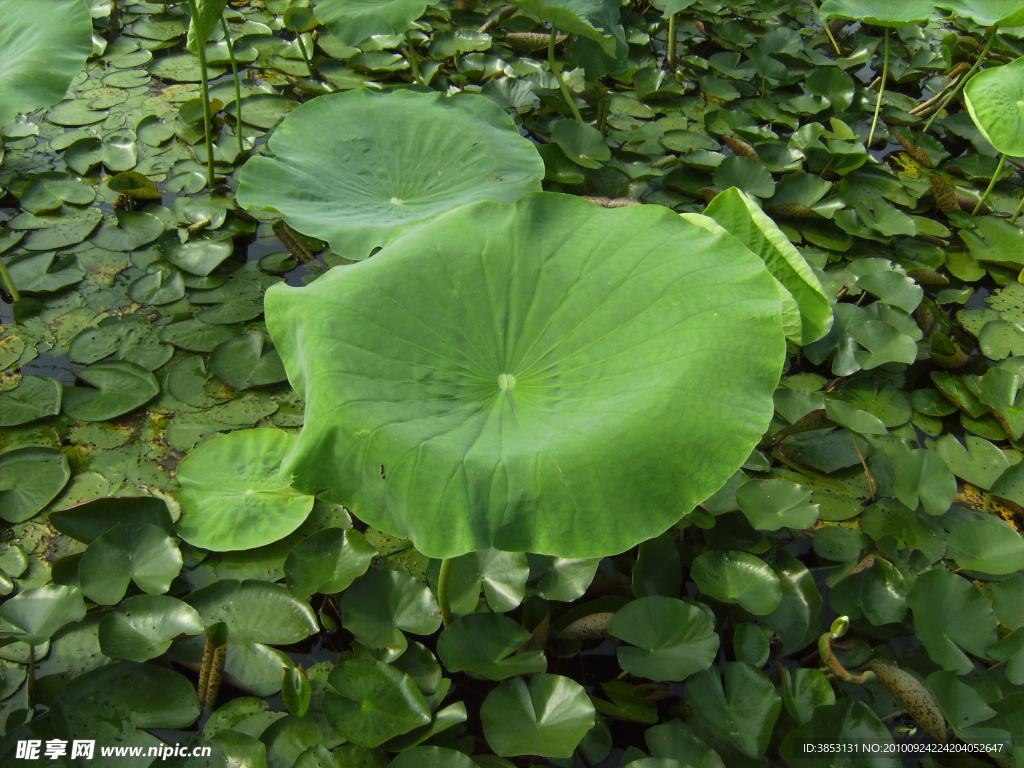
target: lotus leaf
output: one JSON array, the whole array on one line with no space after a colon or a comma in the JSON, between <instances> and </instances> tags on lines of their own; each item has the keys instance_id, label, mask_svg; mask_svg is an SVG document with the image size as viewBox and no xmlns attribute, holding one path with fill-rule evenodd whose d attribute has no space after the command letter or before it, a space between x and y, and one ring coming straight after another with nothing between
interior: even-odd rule
<instances>
[{"instance_id":1,"label":"lotus leaf","mask_svg":"<svg viewBox=\"0 0 1024 768\"><path fill-rule=\"evenodd\" d=\"M895 2L888 0L823 0L820 9L821 19L841 18L859 21L867 24L886 27L898 27L927 21L934 13L933 3L929 0L902 0Z\"/></svg>"},{"instance_id":2,"label":"lotus leaf","mask_svg":"<svg viewBox=\"0 0 1024 768\"><path fill-rule=\"evenodd\" d=\"M964 89L965 100L971 117L985 138L1001 153L1016 157L1024 157L1024 56L1004 65L986 70L973 77Z\"/></svg>"},{"instance_id":3,"label":"lotus leaf","mask_svg":"<svg viewBox=\"0 0 1024 768\"><path fill-rule=\"evenodd\" d=\"M181 488L178 497L184 513L178 523L178 534L190 544L217 551L240 550L266 545L287 536L305 520L313 506L314 498L291 488L291 475L281 464L296 438L281 430L261 429L235 432L215 438L192 451L179 467L178 478Z\"/></svg>"},{"instance_id":4,"label":"lotus leaf","mask_svg":"<svg viewBox=\"0 0 1024 768\"><path fill-rule=\"evenodd\" d=\"M767 424L785 350L778 292L762 262L731 237L704 229L659 206L604 209L568 196L541 193L510 207L487 202L465 207L406 233L371 261L331 272L304 289L276 286L266 293L268 326L294 387L306 401L306 423L287 466L300 489L324 491L373 526L411 540L427 556L448 557L488 548L590 558L617 552L662 532L721 486L747 457Z\"/></svg>"},{"instance_id":5,"label":"lotus leaf","mask_svg":"<svg viewBox=\"0 0 1024 768\"><path fill-rule=\"evenodd\" d=\"M607 55L619 58L625 55L626 47L625 39L622 29L618 26L619 4L616 0L512 0L513 4L525 11L553 24L559 30L580 35L596 42Z\"/></svg>"},{"instance_id":6,"label":"lotus leaf","mask_svg":"<svg viewBox=\"0 0 1024 768\"><path fill-rule=\"evenodd\" d=\"M350 259L364 259L376 247L384 244L396 229L465 204L487 199L510 203L539 188L544 165L532 144L519 135L513 121L486 97L470 94L453 97L407 91L383 93L359 90L319 97L292 111L266 143L271 156L253 158L241 169L237 201L244 207L278 210L297 231L329 241L334 251Z\"/></svg>"},{"instance_id":7,"label":"lotus leaf","mask_svg":"<svg viewBox=\"0 0 1024 768\"><path fill-rule=\"evenodd\" d=\"M969 18L982 27L989 27L993 26L1008 27L1024 25L1024 4L1019 0L940 0L934 4L939 8L949 11L957 16Z\"/></svg>"},{"instance_id":8,"label":"lotus leaf","mask_svg":"<svg viewBox=\"0 0 1024 768\"><path fill-rule=\"evenodd\" d=\"M317 18L341 44L354 46L374 35L403 35L424 12L429 4L428 0L315 0L315 13Z\"/></svg>"},{"instance_id":9,"label":"lotus leaf","mask_svg":"<svg viewBox=\"0 0 1024 768\"><path fill-rule=\"evenodd\" d=\"M0 69L0 126L8 123L20 112L28 112L55 104L63 98L72 80L82 69L92 50L92 21L88 4L82 0L69 0L55 4L50 0L3 0L0 4L0 49L3 53Z\"/></svg>"}]
</instances>

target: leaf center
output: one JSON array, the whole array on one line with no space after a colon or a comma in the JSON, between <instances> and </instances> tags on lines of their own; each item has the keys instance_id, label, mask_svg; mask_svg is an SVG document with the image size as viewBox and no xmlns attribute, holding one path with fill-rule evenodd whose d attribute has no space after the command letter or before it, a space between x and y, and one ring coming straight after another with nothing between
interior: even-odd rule
<instances>
[{"instance_id":1,"label":"leaf center","mask_svg":"<svg viewBox=\"0 0 1024 768\"><path fill-rule=\"evenodd\" d=\"M514 387L516 383L515 375L503 373L498 376L498 385L501 390L506 391L511 391Z\"/></svg>"}]
</instances>

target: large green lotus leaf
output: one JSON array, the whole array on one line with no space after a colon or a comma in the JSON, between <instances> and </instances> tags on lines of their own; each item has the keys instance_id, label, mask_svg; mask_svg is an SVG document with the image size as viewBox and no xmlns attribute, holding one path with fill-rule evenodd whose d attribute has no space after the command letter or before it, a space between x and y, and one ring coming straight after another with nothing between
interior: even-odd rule
<instances>
[{"instance_id":1,"label":"large green lotus leaf","mask_svg":"<svg viewBox=\"0 0 1024 768\"><path fill-rule=\"evenodd\" d=\"M840 18L860 21L867 24L886 27L899 27L926 21L934 14L933 3L929 0L900 0L896 3L891 0L824 0L820 7L820 15L822 19Z\"/></svg>"},{"instance_id":2,"label":"large green lotus leaf","mask_svg":"<svg viewBox=\"0 0 1024 768\"><path fill-rule=\"evenodd\" d=\"M0 84L0 125L8 123L20 112L28 112L55 104L63 98L72 80L82 69L92 50L92 22L89 7L83 0L66 0L56 3L51 0L0 0Z\"/></svg>"},{"instance_id":3,"label":"large green lotus leaf","mask_svg":"<svg viewBox=\"0 0 1024 768\"><path fill-rule=\"evenodd\" d=\"M251 549L278 541L294 531L307 518L315 498L291 488L291 474L281 466L295 440L292 435L276 429L255 429L234 432L214 438L198 447L179 465L177 477L181 487L178 497L183 513L177 524L178 534L192 545L216 551L227 551Z\"/></svg>"},{"instance_id":4,"label":"large green lotus leaf","mask_svg":"<svg viewBox=\"0 0 1024 768\"><path fill-rule=\"evenodd\" d=\"M350 259L364 259L375 247L384 245L396 229L465 204L487 199L510 204L529 192L539 190L544 173L543 162L531 142L519 135L513 120L486 97L470 94L453 97L400 90L387 93L356 90L319 97L294 110L278 127L266 143L271 156L250 158L240 173L238 200L244 207L278 210L297 231L328 241L334 251Z\"/></svg>"},{"instance_id":5,"label":"large green lotus leaf","mask_svg":"<svg viewBox=\"0 0 1024 768\"><path fill-rule=\"evenodd\" d=\"M970 115L983 135L999 152L1016 157L1024 157L1024 56L1005 65L986 70L973 77L964 88L965 99Z\"/></svg>"},{"instance_id":6,"label":"large green lotus leaf","mask_svg":"<svg viewBox=\"0 0 1024 768\"><path fill-rule=\"evenodd\" d=\"M276 286L266 294L268 327L295 388L306 401L305 425L288 465L300 489L324 491L374 527L414 541L420 552L439 559L488 548L580 558L614 554L661 533L723 485L748 456L767 425L785 351L776 283L759 259L732 237L694 225L666 209L650 205L607 210L570 196L540 193L509 207L487 202L453 211L398 238L374 259L328 273L305 289Z\"/></svg>"},{"instance_id":7,"label":"large green lotus leaf","mask_svg":"<svg viewBox=\"0 0 1024 768\"><path fill-rule=\"evenodd\" d=\"M1019 26L1024 25L1024 2L1020 0L941 0L934 4L940 8L951 12L956 16L969 18L982 27L1001 26Z\"/></svg>"},{"instance_id":8,"label":"large green lotus leaf","mask_svg":"<svg viewBox=\"0 0 1024 768\"><path fill-rule=\"evenodd\" d=\"M808 344L821 338L828 332L832 322L831 304L811 268L786 236L749 196L733 186L716 196L703 213L711 218L764 260L769 270L792 297L799 308L800 324L793 334L793 340L799 344Z\"/></svg>"},{"instance_id":9,"label":"large green lotus leaf","mask_svg":"<svg viewBox=\"0 0 1024 768\"><path fill-rule=\"evenodd\" d=\"M424 12L430 3L426 0L315 0L315 16L342 45L353 46L374 35L404 35Z\"/></svg>"},{"instance_id":10,"label":"large green lotus leaf","mask_svg":"<svg viewBox=\"0 0 1024 768\"><path fill-rule=\"evenodd\" d=\"M513 4L525 11L553 24L559 30L583 36L597 42L605 53L616 58L625 56L626 46L624 34L618 23L620 4L617 0L511 0Z\"/></svg>"}]
</instances>

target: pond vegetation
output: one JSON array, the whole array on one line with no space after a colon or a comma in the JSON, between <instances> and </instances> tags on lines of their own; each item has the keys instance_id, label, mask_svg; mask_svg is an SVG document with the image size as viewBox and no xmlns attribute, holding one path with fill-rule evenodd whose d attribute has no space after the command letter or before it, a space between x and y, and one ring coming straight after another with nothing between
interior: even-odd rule
<instances>
[{"instance_id":1,"label":"pond vegetation","mask_svg":"<svg viewBox=\"0 0 1024 768\"><path fill-rule=\"evenodd\" d=\"M117 765L222 768L494 768L531 765L669 768L1024 765L1024 53L1022 0L772 0L437 0L0 0L0 520L0 764L100 765L67 752L27 760L26 743L142 747ZM148 757L162 744L211 747L209 756Z\"/></svg>"}]
</instances>

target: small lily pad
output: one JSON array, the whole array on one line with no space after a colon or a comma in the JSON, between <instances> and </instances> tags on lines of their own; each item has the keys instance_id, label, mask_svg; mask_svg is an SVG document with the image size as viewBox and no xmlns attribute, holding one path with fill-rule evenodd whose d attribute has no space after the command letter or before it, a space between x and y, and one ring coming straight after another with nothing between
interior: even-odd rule
<instances>
[{"instance_id":1,"label":"small lily pad","mask_svg":"<svg viewBox=\"0 0 1024 768\"><path fill-rule=\"evenodd\" d=\"M178 533L182 538L195 546L216 551L244 550L269 544L289 535L305 520L312 508L314 497L292 489L290 473L281 468L295 441L294 436L276 429L258 429L234 432L208 441L191 452L178 468L178 480L181 486L178 497L183 513L178 523Z\"/></svg>"},{"instance_id":2,"label":"small lily pad","mask_svg":"<svg viewBox=\"0 0 1024 768\"><path fill-rule=\"evenodd\" d=\"M287 376L281 358L273 347L268 337L257 331L229 339L220 344L211 354L209 363L210 371L234 389L241 390L277 383L285 380Z\"/></svg>"},{"instance_id":3,"label":"small lily pad","mask_svg":"<svg viewBox=\"0 0 1024 768\"><path fill-rule=\"evenodd\" d=\"M76 377L90 386L64 386L62 410L65 414L80 421L106 421L141 407L159 393L160 388L153 374L137 364L123 360L111 360L98 363L75 373Z\"/></svg>"},{"instance_id":4,"label":"small lily pad","mask_svg":"<svg viewBox=\"0 0 1024 768\"><path fill-rule=\"evenodd\" d=\"M329 722L338 734L355 744L365 747L377 747L390 739L431 722L430 712L426 700L409 675L394 667L375 660L349 660L339 665L331 672L328 681L333 688L324 694L323 711Z\"/></svg>"},{"instance_id":5,"label":"small lily pad","mask_svg":"<svg viewBox=\"0 0 1024 768\"><path fill-rule=\"evenodd\" d=\"M9 427L27 423L32 421L59 413L61 400L61 386L56 380L45 376L24 376L18 386L12 390L0 393L0 427Z\"/></svg>"},{"instance_id":6,"label":"small lily pad","mask_svg":"<svg viewBox=\"0 0 1024 768\"><path fill-rule=\"evenodd\" d=\"M329 528L305 538L294 547L285 561L284 568L289 590L299 599L307 599L315 593L333 594L343 591L357 578L365 574L376 552L361 533L352 529Z\"/></svg>"},{"instance_id":7,"label":"small lily pad","mask_svg":"<svg viewBox=\"0 0 1024 768\"><path fill-rule=\"evenodd\" d=\"M620 646L617 653L621 667L632 674L658 681L680 681L695 673L708 668L714 660L719 647L719 637L715 632L714 621L709 611L692 603L674 598L661 596L648 596L629 602L614 615L609 626L609 633L627 642L631 646Z\"/></svg>"},{"instance_id":8,"label":"small lily pad","mask_svg":"<svg viewBox=\"0 0 1024 768\"><path fill-rule=\"evenodd\" d=\"M80 591L74 587L50 584L26 590L0 604L0 618L12 628L0 632L0 636L4 635L33 646L44 643L63 627L85 617L86 609Z\"/></svg>"},{"instance_id":9,"label":"small lily pad","mask_svg":"<svg viewBox=\"0 0 1024 768\"><path fill-rule=\"evenodd\" d=\"M141 525L118 524L93 541L88 547L79 564L79 579L83 593L91 600L99 604L113 605L123 598L131 581L143 591L150 594L162 594L168 590L172 581L180 572L183 562L182 556L174 540L161 527L149 524Z\"/></svg>"},{"instance_id":10,"label":"small lily pad","mask_svg":"<svg viewBox=\"0 0 1024 768\"><path fill-rule=\"evenodd\" d=\"M467 671L491 680L501 680L518 675L541 673L548 667L542 651L536 650L515 653L530 640L530 633L510 618L501 614L475 613L457 619L443 631L438 641L438 654L449 672Z\"/></svg>"},{"instance_id":11,"label":"small lily pad","mask_svg":"<svg viewBox=\"0 0 1024 768\"><path fill-rule=\"evenodd\" d=\"M604 136L594 127L579 123L574 120L559 120L554 125L552 132L552 139L562 150L566 157L581 166L589 168L600 168L604 161L611 159L611 151Z\"/></svg>"},{"instance_id":12,"label":"small lily pad","mask_svg":"<svg viewBox=\"0 0 1024 768\"><path fill-rule=\"evenodd\" d=\"M28 520L52 501L67 483L71 475L67 459L60 451L46 447L22 447L0 455L0 518L13 523Z\"/></svg>"},{"instance_id":13,"label":"small lily pad","mask_svg":"<svg viewBox=\"0 0 1024 768\"><path fill-rule=\"evenodd\" d=\"M102 618L99 629L99 644L104 654L112 658L143 662L163 654L180 635L197 635L204 631L203 623L197 611L187 604L175 598L163 595L139 595L124 600L110 613Z\"/></svg>"},{"instance_id":14,"label":"small lily pad","mask_svg":"<svg viewBox=\"0 0 1024 768\"><path fill-rule=\"evenodd\" d=\"M783 594L779 578L765 562L755 555L740 551L711 550L696 557L691 570L691 576L703 593L727 603L737 603L754 615L765 615L775 610L782 602Z\"/></svg>"},{"instance_id":15,"label":"small lily pad","mask_svg":"<svg viewBox=\"0 0 1024 768\"><path fill-rule=\"evenodd\" d=\"M480 713L487 742L498 756L530 755L563 758L571 757L582 739L593 726L595 717L594 706L584 688L569 678L550 674L540 674L531 678L528 685L520 676L504 682L488 694L481 707Z\"/></svg>"}]
</instances>

